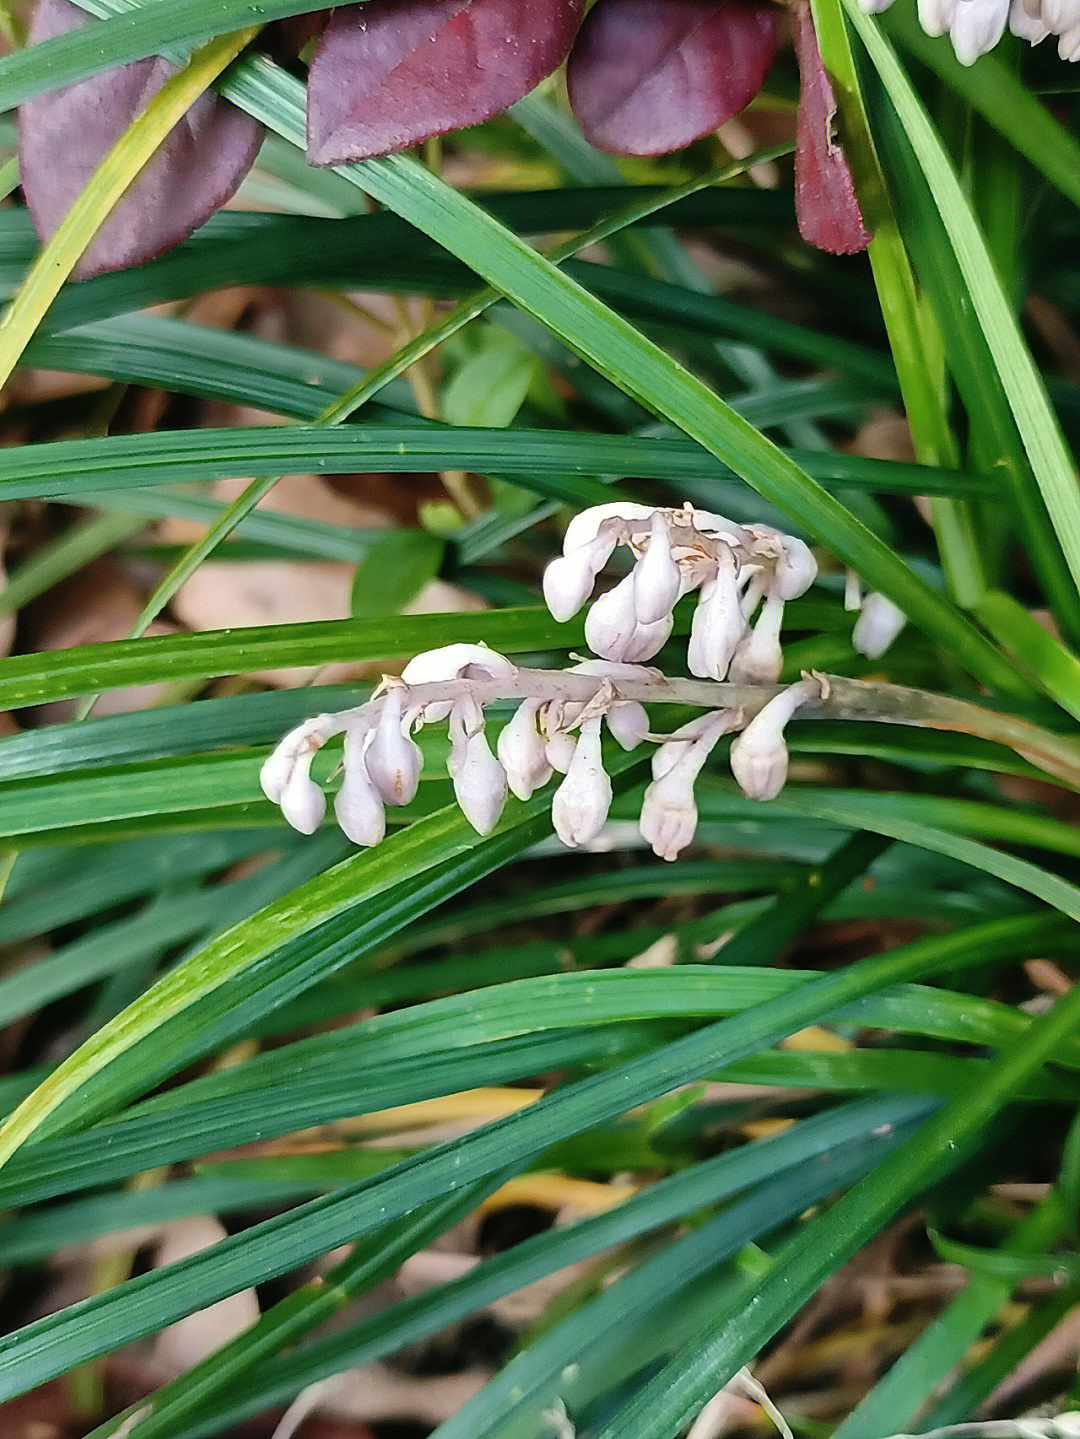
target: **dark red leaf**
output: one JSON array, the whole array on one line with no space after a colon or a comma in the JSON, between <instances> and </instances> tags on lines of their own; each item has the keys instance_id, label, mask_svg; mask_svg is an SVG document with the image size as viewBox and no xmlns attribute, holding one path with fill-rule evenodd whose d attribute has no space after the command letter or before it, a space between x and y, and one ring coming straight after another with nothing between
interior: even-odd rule
<instances>
[{"instance_id":1,"label":"dark red leaf","mask_svg":"<svg viewBox=\"0 0 1080 1439\"><path fill-rule=\"evenodd\" d=\"M81 277L142 263L183 240L232 196L258 154L262 127L217 96L207 93L188 111L105 222L75 272ZM40 237L48 240L109 149L175 68L155 57L114 68L90 79L45 94L20 106L18 120L18 152L22 190ZM69 0L38 0L28 36L33 44L93 22Z\"/></svg>"},{"instance_id":2,"label":"dark red leaf","mask_svg":"<svg viewBox=\"0 0 1080 1439\"><path fill-rule=\"evenodd\" d=\"M609 153L646 156L672 152L711 132L744 108L760 89L772 65L777 47L775 10L772 4L735 0L598 0L584 23L567 66L567 85L572 108L589 143Z\"/></svg>"},{"instance_id":3,"label":"dark red leaf","mask_svg":"<svg viewBox=\"0 0 1080 1439\"><path fill-rule=\"evenodd\" d=\"M334 11L313 59L308 84L308 160L318 166L390 153L413 145L433 135L468 126L500 114L552 73L566 56L580 24L584 0L371 0Z\"/></svg>"},{"instance_id":4,"label":"dark red leaf","mask_svg":"<svg viewBox=\"0 0 1080 1439\"><path fill-rule=\"evenodd\" d=\"M797 121L797 145L795 163L795 199L799 231L805 240L819 248L839 255L864 251L871 238L862 219L849 166L834 133L837 101L821 58L809 5L801 4L792 11L792 25L801 79L801 90Z\"/></svg>"}]
</instances>

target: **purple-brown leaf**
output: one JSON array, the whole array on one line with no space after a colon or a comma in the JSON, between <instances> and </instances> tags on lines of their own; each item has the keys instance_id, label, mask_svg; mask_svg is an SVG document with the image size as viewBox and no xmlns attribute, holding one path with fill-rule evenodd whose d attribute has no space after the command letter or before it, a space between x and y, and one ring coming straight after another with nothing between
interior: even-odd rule
<instances>
[{"instance_id":1,"label":"purple-brown leaf","mask_svg":"<svg viewBox=\"0 0 1080 1439\"><path fill-rule=\"evenodd\" d=\"M847 160L833 133L837 107L832 86L822 61L809 4L801 4L792 10L793 32L801 79L801 90L797 121L797 143L795 163L795 200L799 231L805 240L819 248L835 254L849 254L865 250L872 237L864 226Z\"/></svg>"},{"instance_id":2,"label":"purple-brown leaf","mask_svg":"<svg viewBox=\"0 0 1080 1439\"><path fill-rule=\"evenodd\" d=\"M327 165L390 153L413 145L429 137L474 124L500 114L552 73L565 58L580 24L585 0L371 0L335 10L310 66L308 93L308 160L315 165Z\"/></svg>"},{"instance_id":3,"label":"purple-brown leaf","mask_svg":"<svg viewBox=\"0 0 1080 1439\"><path fill-rule=\"evenodd\" d=\"M84 277L145 262L183 240L233 195L258 153L262 127L217 96L207 92L192 106L108 217L81 260L75 274ZM39 235L47 241L108 151L175 68L159 58L150 58L111 69L87 80L51 91L20 106L18 118L18 154L22 189ZM38 0L28 36L32 44L94 22L68 0Z\"/></svg>"},{"instance_id":4,"label":"purple-brown leaf","mask_svg":"<svg viewBox=\"0 0 1080 1439\"><path fill-rule=\"evenodd\" d=\"M586 19L568 62L567 81L571 106L587 139L596 147L614 154L649 156L672 152L711 132L744 108L760 89L772 65L777 47L775 10L771 4L737 0L599 0Z\"/></svg>"}]
</instances>

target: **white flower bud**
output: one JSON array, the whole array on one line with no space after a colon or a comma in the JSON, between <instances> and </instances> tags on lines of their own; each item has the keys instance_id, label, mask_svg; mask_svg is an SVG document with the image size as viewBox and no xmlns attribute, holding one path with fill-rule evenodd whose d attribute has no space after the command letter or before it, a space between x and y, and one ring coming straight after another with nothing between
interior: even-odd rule
<instances>
[{"instance_id":1,"label":"white flower bud","mask_svg":"<svg viewBox=\"0 0 1080 1439\"><path fill-rule=\"evenodd\" d=\"M783 661L779 637L783 614L784 601L774 594L767 594L759 617L752 631L738 646L732 659L729 676L734 683L759 684L775 683L780 677Z\"/></svg>"},{"instance_id":2,"label":"white flower bud","mask_svg":"<svg viewBox=\"0 0 1080 1439\"><path fill-rule=\"evenodd\" d=\"M746 626L741 609L734 556L725 548L720 554L716 577L703 586L693 618L687 653L687 662L692 675L723 681Z\"/></svg>"},{"instance_id":3,"label":"white flower bud","mask_svg":"<svg viewBox=\"0 0 1080 1439\"><path fill-rule=\"evenodd\" d=\"M577 745L577 738L566 731L558 731L550 736L546 742L545 749L546 758L553 770L563 774L567 772L572 762Z\"/></svg>"},{"instance_id":4,"label":"white flower bud","mask_svg":"<svg viewBox=\"0 0 1080 1439\"><path fill-rule=\"evenodd\" d=\"M1012 0L1009 16L1009 27L1012 34L1018 38L1026 40L1033 46L1039 44L1051 33L1038 13L1032 13L1022 0Z\"/></svg>"},{"instance_id":5,"label":"white flower bud","mask_svg":"<svg viewBox=\"0 0 1080 1439\"><path fill-rule=\"evenodd\" d=\"M542 582L545 601L553 617L560 622L568 620L578 611L592 593L597 576L607 562L617 543L617 531L612 528L587 543L571 550L551 561L545 569Z\"/></svg>"},{"instance_id":6,"label":"white flower bud","mask_svg":"<svg viewBox=\"0 0 1080 1439\"><path fill-rule=\"evenodd\" d=\"M314 753L310 751L298 758L281 795L280 804L283 816L291 827L304 834L311 835L318 828L325 813L326 803L322 789L310 778L310 768Z\"/></svg>"},{"instance_id":7,"label":"white flower bud","mask_svg":"<svg viewBox=\"0 0 1080 1439\"><path fill-rule=\"evenodd\" d=\"M626 501L616 501L590 507L574 516L570 521L565 532L563 548L565 555L589 544L598 537L601 526L608 521L616 522L609 527L617 532L619 528L618 521L642 522L649 519L654 507Z\"/></svg>"},{"instance_id":8,"label":"white flower bud","mask_svg":"<svg viewBox=\"0 0 1080 1439\"><path fill-rule=\"evenodd\" d=\"M539 701L532 700L521 703L514 715L501 731L497 741L497 755L505 770L509 788L521 800L528 800L534 791L544 785L551 776L552 768L547 758L545 743L537 728L537 713Z\"/></svg>"},{"instance_id":9,"label":"white flower bud","mask_svg":"<svg viewBox=\"0 0 1080 1439\"><path fill-rule=\"evenodd\" d=\"M786 780L788 768L788 752L783 736L785 727L797 708L820 692L820 684L814 680L801 680L770 700L732 743L730 755L731 770L740 787L750 799L771 800L779 794Z\"/></svg>"},{"instance_id":10,"label":"white flower bud","mask_svg":"<svg viewBox=\"0 0 1080 1439\"><path fill-rule=\"evenodd\" d=\"M401 677L405 684L410 685L449 680L461 677L468 670L483 678L510 678L516 674L516 668L511 661L485 644L457 643L415 655L404 667Z\"/></svg>"},{"instance_id":11,"label":"white flower bud","mask_svg":"<svg viewBox=\"0 0 1080 1439\"><path fill-rule=\"evenodd\" d=\"M730 730L737 719L737 713L729 711L716 711L699 717L676 733L683 734L693 726L693 740L678 746L669 743L660 748L669 752L658 776L654 760L654 780L646 790L639 822L640 831L658 857L672 861L692 840L696 831L698 815L693 793L694 784L706 760L722 734Z\"/></svg>"},{"instance_id":12,"label":"white flower bud","mask_svg":"<svg viewBox=\"0 0 1080 1439\"><path fill-rule=\"evenodd\" d=\"M596 717L584 723L571 763L553 798L552 818L555 829L562 842L571 847L588 844L599 834L606 821L612 798L611 784L602 764L600 733L600 718Z\"/></svg>"},{"instance_id":13,"label":"white flower bud","mask_svg":"<svg viewBox=\"0 0 1080 1439\"><path fill-rule=\"evenodd\" d=\"M624 652L623 658L629 662L637 663L654 657L663 647L670 635L673 627L673 615L669 614L652 624L637 624Z\"/></svg>"},{"instance_id":14,"label":"white flower bud","mask_svg":"<svg viewBox=\"0 0 1080 1439\"><path fill-rule=\"evenodd\" d=\"M781 552L776 562L773 590L783 601L800 597L810 587L816 577L818 568L812 552L802 541L792 536L783 536Z\"/></svg>"},{"instance_id":15,"label":"white flower bud","mask_svg":"<svg viewBox=\"0 0 1080 1439\"><path fill-rule=\"evenodd\" d=\"M713 717L713 711L698 716L673 731L667 740L656 747L651 758L651 767L653 779L659 779L686 755L692 743L702 737L708 730ZM730 712L732 724L734 721L734 712Z\"/></svg>"},{"instance_id":16,"label":"white flower bud","mask_svg":"<svg viewBox=\"0 0 1080 1439\"><path fill-rule=\"evenodd\" d=\"M646 789L639 820L640 833L658 857L671 862L691 843L697 828L698 813L694 798L694 776L678 762L658 780L654 780Z\"/></svg>"},{"instance_id":17,"label":"white flower bud","mask_svg":"<svg viewBox=\"0 0 1080 1439\"><path fill-rule=\"evenodd\" d=\"M1059 40L1058 51L1060 57L1063 61L1074 63L1080 58L1080 24L1062 33Z\"/></svg>"},{"instance_id":18,"label":"white flower bud","mask_svg":"<svg viewBox=\"0 0 1080 1439\"><path fill-rule=\"evenodd\" d=\"M612 589L604 594L593 604L585 621L585 637L589 647L597 654L610 660L623 660L628 658L627 652L635 636L638 624L634 603L634 581L632 574L627 576Z\"/></svg>"},{"instance_id":19,"label":"white flower bud","mask_svg":"<svg viewBox=\"0 0 1080 1439\"><path fill-rule=\"evenodd\" d=\"M366 847L377 845L385 836L385 812L382 798L369 776L365 761L364 750L370 731L351 730L346 733L345 742L343 781L334 802L335 817L343 832L353 843Z\"/></svg>"},{"instance_id":20,"label":"white flower bud","mask_svg":"<svg viewBox=\"0 0 1080 1439\"><path fill-rule=\"evenodd\" d=\"M860 9L867 14L881 13L887 9L893 2L893 0L859 0Z\"/></svg>"},{"instance_id":21,"label":"white flower bud","mask_svg":"<svg viewBox=\"0 0 1080 1439\"><path fill-rule=\"evenodd\" d=\"M405 730L402 715L404 689L395 685L382 700L378 721L364 753L364 764L369 779L386 802L396 806L408 804L416 795L423 761L421 751Z\"/></svg>"},{"instance_id":22,"label":"white flower bud","mask_svg":"<svg viewBox=\"0 0 1080 1439\"><path fill-rule=\"evenodd\" d=\"M999 41L1004 31L1008 16L1008 0L958 0L949 30L955 53L961 64L969 66L981 55L992 49Z\"/></svg>"},{"instance_id":23,"label":"white flower bud","mask_svg":"<svg viewBox=\"0 0 1080 1439\"><path fill-rule=\"evenodd\" d=\"M950 29L959 0L918 0L917 6L919 22L922 28L928 35L935 36L943 35Z\"/></svg>"},{"instance_id":24,"label":"white flower bud","mask_svg":"<svg viewBox=\"0 0 1080 1439\"><path fill-rule=\"evenodd\" d=\"M881 593L871 592L866 597L852 633L852 645L856 651L871 659L875 659L882 655L894 641L906 624L906 614Z\"/></svg>"},{"instance_id":25,"label":"white flower bud","mask_svg":"<svg viewBox=\"0 0 1080 1439\"><path fill-rule=\"evenodd\" d=\"M452 778L456 799L467 820L478 833L485 835L493 829L501 814L506 801L507 785L505 770L490 750L484 731L483 714L476 702L468 696L454 704L450 717L451 751L446 765Z\"/></svg>"},{"instance_id":26,"label":"white flower bud","mask_svg":"<svg viewBox=\"0 0 1080 1439\"><path fill-rule=\"evenodd\" d=\"M663 511L653 511L650 533L644 552L633 571L634 587L634 604L639 624L651 625L669 616L679 595L681 579L679 568L672 555L671 533Z\"/></svg>"},{"instance_id":27,"label":"white flower bud","mask_svg":"<svg viewBox=\"0 0 1080 1439\"><path fill-rule=\"evenodd\" d=\"M1080 24L1080 4L1075 0L1040 0L1037 12L1044 25L1052 32L1061 35Z\"/></svg>"},{"instance_id":28,"label":"white flower bud","mask_svg":"<svg viewBox=\"0 0 1080 1439\"><path fill-rule=\"evenodd\" d=\"M266 798L279 805L285 789L303 750L312 755L328 737L331 717L327 715L319 715L306 720L285 735L268 757L260 769L259 781Z\"/></svg>"},{"instance_id":29,"label":"white flower bud","mask_svg":"<svg viewBox=\"0 0 1080 1439\"><path fill-rule=\"evenodd\" d=\"M637 701L616 701L611 704L605 713L605 720L610 733L623 750L630 751L637 747L644 739L649 730L649 717L643 706Z\"/></svg>"}]
</instances>

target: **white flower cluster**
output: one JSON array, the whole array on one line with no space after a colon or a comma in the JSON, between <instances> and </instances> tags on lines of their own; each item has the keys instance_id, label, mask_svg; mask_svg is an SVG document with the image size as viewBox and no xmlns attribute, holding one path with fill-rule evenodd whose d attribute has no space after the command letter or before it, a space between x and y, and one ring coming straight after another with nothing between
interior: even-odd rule
<instances>
[{"instance_id":1,"label":"white flower cluster","mask_svg":"<svg viewBox=\"0 0 1080 1439\"><path fill-rule=\"evenodd\" d=\"M1007 24L1014 35L1035 45L1052 35L1058 37L1058 53L1063 60L1073 62L1080 60L1080 0L918 0L918 16L923 29L932 37L949 33L957 57L963 65L970 65L982 54L992 49L1001 39ZM887 9L893 0L859 0L864 11L874 13Z\"/></svg>"},{"instance_id":2,"label":"white flower cluster","mask_svg":"<svg viewBox=\"0 0 1080 1439\"><path fill-rule=\"evenodd\" d=\"M499 735L494 754L486 737L484 706L522 675L508 659L482 645L459 644L419 655L407 665L400 680L387 680L371 700L357 708L308 719L284 737L261 768L260 786L296 830L312 834L325 816L325 796L310 774L315 753L333 734L344 734L343 778L333 806L339 826L354 843L371 847L386 834L385 805L407 805L417 793L423 756L411 734L423 724L449 719L450 754L447 765L458 803L470 824L482 835L490 832L500 817L509 790L525 801L557 771L564 777L552 796L552 820L560 840L572 848L595 841L607 819L613 793L600 750L602 725L626 751L648 740L657 744L640 819L641 834L661 858L672 859L693 840L698 818L693 793L696 778L720 737L742 725L741 710L723 709L707 712L671 734L650 734L647 712L639 701L620 697L619 685L633 679L646 688L664 679L655 671L625 662L589 660L564 673L596 679L590 699L569 698L554 689L549 698L525 697ZM788 772L783 729L798 705L821 694L821 681L809 678L787 688L768 702L732 744L732 771L746 795L765 800L779 793Z\"/></svg>"},{"instance_id":3,"label":"white flower cluster","mask_svg":"<svg viewBox=\"0 0 1080 1439\"><path fill-rule=\"evenodd\" d=\"M597 578L618 545L627 545L635 557L633 571L593 603L586 618L585 637L593 652L611 661L641 662L656 655L671 634L674 604L686 593L699 591L686 659L691 673L699 677L753 684L776 683L782 670L780 631L785 601L801 596L817 576L816 560L803 542L764 524L743 526L687 503L675 510L623 502L597 506L577 514L565 530L563 555L550 563L543 576L544 597L556 620L569 620L591 596ZM751 630L750 623L760 603L760 613Z\"/></svg>"},{"instance_id":4,"label":"white flower cluster","mask_svg":"<svg viewBox=\"0 0 1080 1439\"><path fill-rule=\"evenodd\" d=\"M563 553L544 571L544 596L556 620L570 619L591 597L597 578L619 544L635 556L632 571L591 604L584 630L596 657L561 671L526 670L482 644L455 644L414 657L398 678L387 678L365 705L308 719L284 737L261 768L260 785L294 828L312 834L325 816L326 800L310 772L315 753L332 735L343 734L342 782L334 802L336 820L349 839L362 846L377 845L385 835L387 806L406 806L417 793L424 758L412 735L424 725L448 720L450 750L447 765L457 802L473 829L487 835L499 821L509 791L526 801L556 773L563 776L552 797L552 821L558 837L571 848L591 844L607 822L613 788L603 765L602 730L627 752L647 741L656 745L640 817L640 832L658 856L671 861L691 842L697 828L694 784L721 736L739 730L729 750L732 773L746 796L766 801L780 793L788 773L784 728L800 705L825 695L823 679L811 675L767 697L753 690L776 685L782 669L780 634L785 602L806 592L818 570L806 544L765 524L741 525L687 503L675 509L614 502L577 514L566 530ZM892 642L905 620L901 612L879 593L863 597L857 576L848 577L844 604L859 613L852 641L862 653L875 658ZM688 667L698 679L745 687L729 701L710 684L669 678L640 662L655 656L672 632L674 607L681 596L698 591L687 652ZM672 733L651 733L645 701L694 703L705 711ZM492 748L486 733L485 706L510 699L517 707ZM747 725L735 699L752 709Z\"/></svg>"}]
</instances>

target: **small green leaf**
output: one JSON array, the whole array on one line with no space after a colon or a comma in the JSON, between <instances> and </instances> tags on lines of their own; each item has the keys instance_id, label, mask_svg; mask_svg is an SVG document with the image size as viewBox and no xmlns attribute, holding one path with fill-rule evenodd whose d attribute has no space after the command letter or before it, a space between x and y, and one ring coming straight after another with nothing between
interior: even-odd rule
<instances>
[{"instance_id":1,"label":"small green leaf","mask_svg":"<svg viewBox=\"0 0 1080 1439\"><path fill-rule=\"evenodd\" d=\"M424 530L391 530L374 541L357 567L351 595L350 610L355 619L398 615L439 572L446 546L446 541Z\"/></svg>"}]
</instances>

